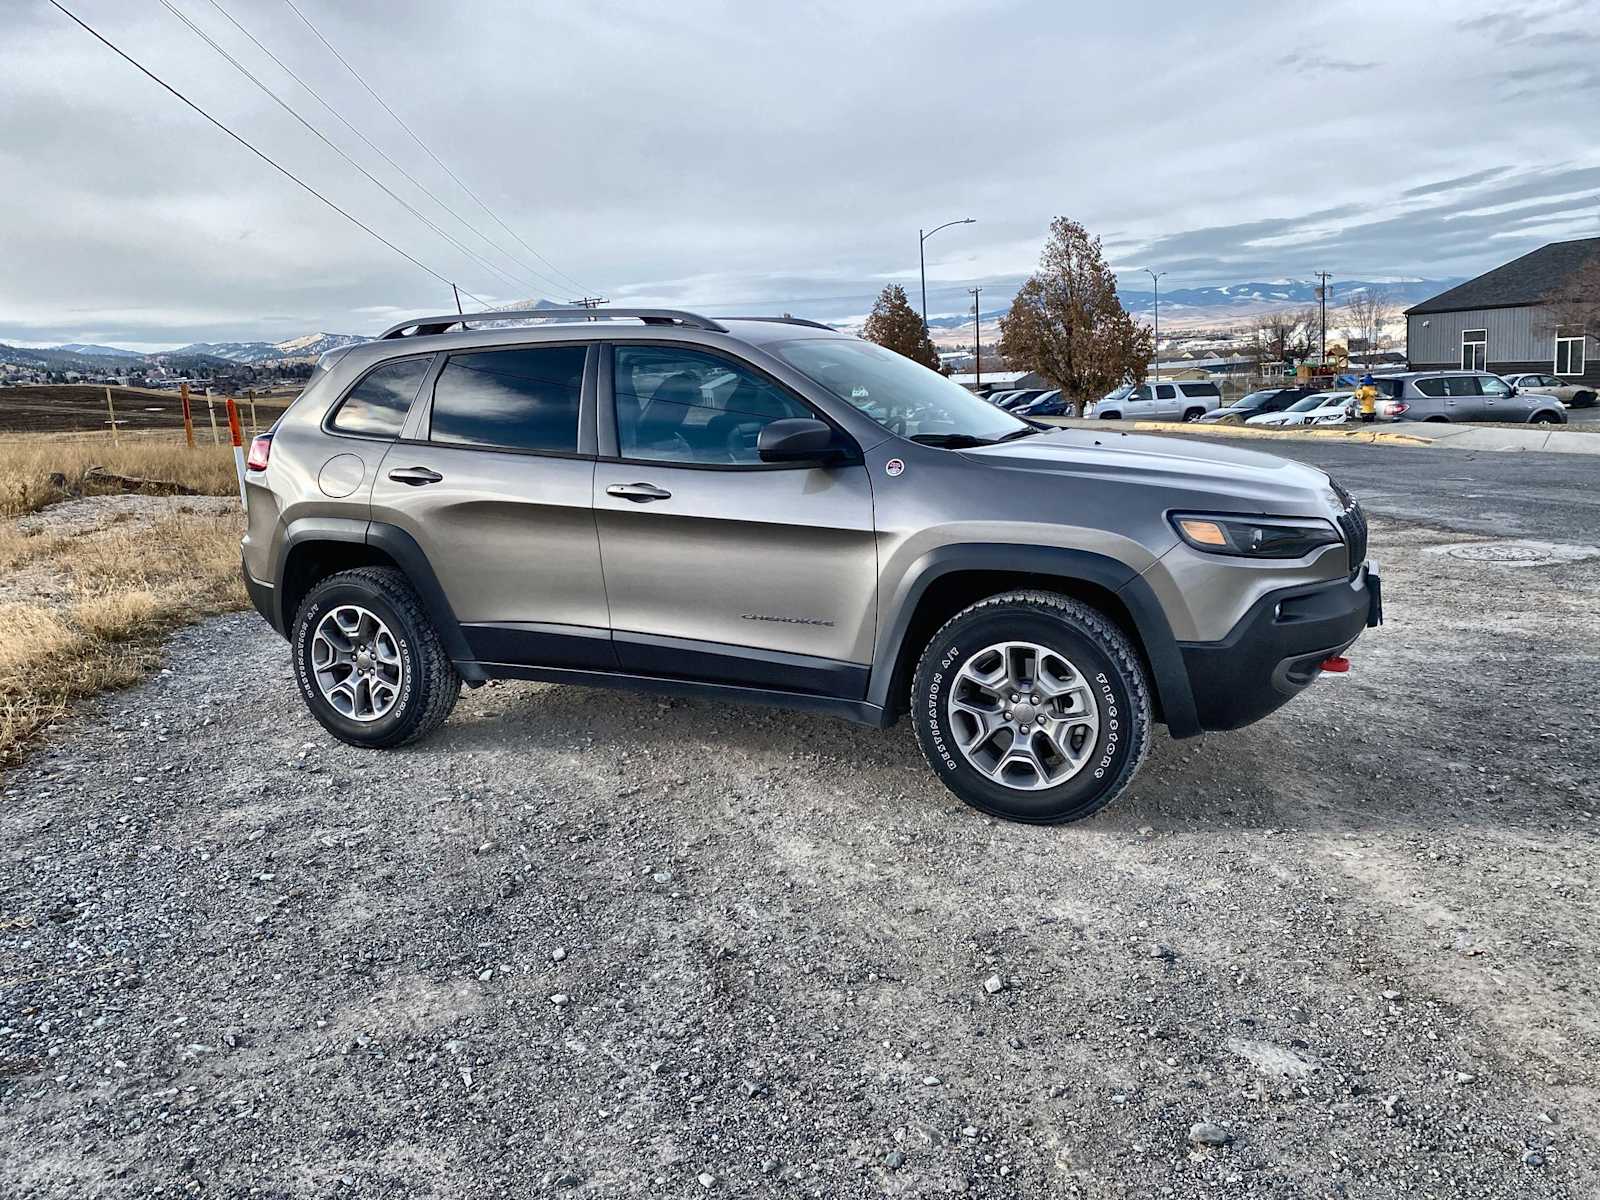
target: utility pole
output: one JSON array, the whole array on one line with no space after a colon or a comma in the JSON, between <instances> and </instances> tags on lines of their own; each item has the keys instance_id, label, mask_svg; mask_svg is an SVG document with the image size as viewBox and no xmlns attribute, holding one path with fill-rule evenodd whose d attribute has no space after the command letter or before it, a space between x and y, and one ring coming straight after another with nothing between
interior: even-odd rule
<instances>
[{"instance_id":1,"label":"utility pole","mask_svg":"<svg viewBox=\"0 0 1600 1200\"><path fill-rule=\"evenodd\" d=\"M1155 382L1159 382L1160 377L1159 356L1159 280L1166 272L1158 273L1146 267L1145 272L1151 276L1154 284L1154 319L1153 342L1153 355L1155 363Z\"/></svg>"},{"instance_id":2,"label":"utility pole","mask_svg":"<svg viewBox=\"0 0 1600 1200\"><path fill-rule=\"evenodd\" d=\"M982 288L978 286L968 290L973 299L975 366L975 389L981 386L981 338L979 320L979 299Z\"/></svg>"},{"instance_id":3,"label":"utility pole","mask_svg":"<svg viewBox=\"0 0 1600 1200\"><path fill-rule=\"evenodd\" d=\"M572 306L592 310L603 304L608 303L606 298L594 296L584 296L568 301ZM594 318L587 318L594 321Z\"/></svg>"},{"instance_id":4,"label":"utility pole","mask_svg":"<svg viewBox=\"0 0 1600 1200\"><path fill-rule=\"evenodd\" d=\"M1321 351L1319 359L1319 367L1326 367L1327 325L1327 286L1330 275L1325 270L1317 273L1320 283L1318 290L1318 295L1321 313Z\"/></svg>"}]
</instances>

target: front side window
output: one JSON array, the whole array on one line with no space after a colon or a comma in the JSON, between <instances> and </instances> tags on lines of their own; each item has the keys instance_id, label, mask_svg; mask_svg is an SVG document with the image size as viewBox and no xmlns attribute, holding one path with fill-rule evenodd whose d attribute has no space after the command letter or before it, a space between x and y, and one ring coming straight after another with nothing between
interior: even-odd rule
<instances>
[{"instance_id":1,"label":"front side window","mask_svg":"<svg viewBox=\"0 0 1600 1200\"><path fill-rule=\"evenodd\" d=\"M1505 397L1510 395L1510 387L1502 380L1492 376L1486 376L1479 379L1482 395L1496 397Z\"/></svg>"},{"instance_id":2,"label":"front side window","mask_svg":"<svg viewBox=\"0 0 1600 1200\"><path fill-rule=\"evenodd\" d=\"M776 356L893 433L922 443L950 448L990 443L1035 432L1034 426L981 400L963 387L897 353L867 341L844 338L791 340L777 343L772 349Z\"/></svg>"},{"instance_id":3,"label":"front side window","mask_svg":"<svg viewBox=\"0 0 1600 1200\"><path fill-rule=\"evenodd\" d=\"M363 436L392 438L398 435L430 365L430 358L424 357L391 362L369 372L349 394L334 415L329 427L336 431Z\"/></svg>"},{"instance_id":4,"label":"front side window","mask_svg":"<svg viewBox=\"0 0 1600 1200\"><path fill-rule=\"evenodd\" d=\"M1556 338L1556 347L1554 369L1554 374L1569 376L1582 375L1585 370L1585 337L1581 334L1574 336L1565 336Z\"/></svg>"},{"instance_id":5,"label":"front side window","mask_svg":"<svg viewBox=\"0 0 1600 1200\"><path fill-rule=\"evenodd\" d=\"M1463 370L1486 370L1486 354L1487 334L1485 329L1476 330L1464 330L1462 334L1461 357L1460 365Z\"/></svg>"},{"instance_id":6,"label":"front side window","mask_svg":"<svg viewBox=\"0 0 1600 1200\"><path fill-rule=\"evenodd\" d=\"M760 465L757 440L762 429L773 420L815 416L804 403L752 371L715 355L667 347L618 345L614 352L614 389L619 449L621 458L709 465Z\"/></svg>"},{"instance_id":7,"label":"front side window","mask_svg":"<svg viewBox=\"0 0 1600 1200\"><path fill-rule=\"evenodd\" d=\"M434 389L429 439L435 442L487 448L553 453L577 453L578 423L586 350L582 345L508 349L452 355L441 372Z\"/></svg>"}]
</instances>

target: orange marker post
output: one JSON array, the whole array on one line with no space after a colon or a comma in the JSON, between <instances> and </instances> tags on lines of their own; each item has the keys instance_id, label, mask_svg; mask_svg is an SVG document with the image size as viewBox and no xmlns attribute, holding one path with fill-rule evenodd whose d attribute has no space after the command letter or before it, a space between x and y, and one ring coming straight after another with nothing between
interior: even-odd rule
<instances>
[{"instance_id":1,"label":"orange marker post","mask_svg":"<svg viewBox=\"0 0 1600 1200\"><path fill-rule=\"evenodd\" d=\"M187 449L195 449L195 441L188 382L180 382L180 396Z\"/></svg>"},{"instance_id":2,"label":"orange marker post","mask_svg":"<svg viewBox=\"0 0 1600 1200\"><path fill-rule=\"evenodd\" d=\"M226 397L226 412L230 433L242 505L247 505L247 497L245 483L246 462L242 439L242 433L237 406L234 397Z\"/></svg>"}]
</instances>

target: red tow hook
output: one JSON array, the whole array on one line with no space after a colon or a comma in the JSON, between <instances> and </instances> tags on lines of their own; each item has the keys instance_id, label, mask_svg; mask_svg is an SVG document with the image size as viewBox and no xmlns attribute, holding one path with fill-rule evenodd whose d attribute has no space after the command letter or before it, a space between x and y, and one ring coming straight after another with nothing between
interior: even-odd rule
<instances>
[{"instance_id":1,"label":"red tow hook","mask_svg":"<svg viewBox=\"0 0 1600 1200\"><path fill-rule=\"evenodd\" d=\"M1325 659L1318 665L1321 671L1331 673L1348 673L1351 667L1350 659L1336 654Z\"/></svg>"}]
</instances>

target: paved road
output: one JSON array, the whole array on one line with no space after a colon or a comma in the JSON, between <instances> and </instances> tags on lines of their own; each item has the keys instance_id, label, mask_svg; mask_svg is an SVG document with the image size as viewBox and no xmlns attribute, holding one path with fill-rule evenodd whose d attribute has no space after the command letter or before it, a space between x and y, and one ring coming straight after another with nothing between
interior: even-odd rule
<instances>
[{"instance_id":1,"label":"paved road","mask_svg":"<svg viewBox=\"0 0 1600 1200\"><path fill-rule=\"evenodd\" d=\"M1556 541L1600 542L1600 463L1590 456L1548 454L1476 452L1391 446L1229 439L1230 446L1266 452L1323 467L1354 493L1371 513L1466 531Z\"/></svg>"}]
</instances>

